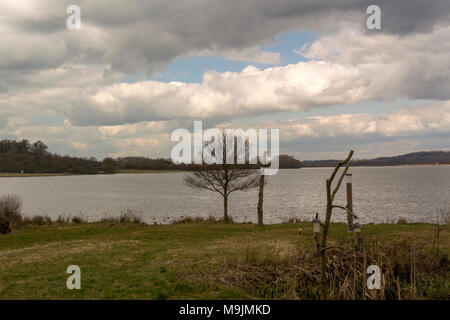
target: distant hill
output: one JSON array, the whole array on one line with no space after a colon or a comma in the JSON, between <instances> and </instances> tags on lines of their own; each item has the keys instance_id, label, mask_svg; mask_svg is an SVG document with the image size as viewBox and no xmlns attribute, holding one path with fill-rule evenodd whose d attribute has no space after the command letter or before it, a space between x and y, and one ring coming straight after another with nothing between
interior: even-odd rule
<instances>
[{"instance_id":1,"label":"distant hill","mask_svg":"<svg viewBox=\"0 0 450 320\"><path fill-rule=\"evenodd\" d=\"M410 165L433 165L437 164L441 165L446 164L450 164L450 151L430 151L428 152L420 152L410 153L402 155L390 157L381 157L363 160L355 160L351 161L351 166L387 166ZM341 160L306 160L301 162L301 167L329 167L334 166Z\"/></svg>"}]
</instances>

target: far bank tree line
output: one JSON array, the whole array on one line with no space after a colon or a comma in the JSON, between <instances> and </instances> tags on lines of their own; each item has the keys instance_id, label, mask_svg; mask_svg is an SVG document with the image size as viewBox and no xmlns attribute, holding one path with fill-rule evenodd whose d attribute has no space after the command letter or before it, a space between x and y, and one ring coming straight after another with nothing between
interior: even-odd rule
<instances>
[{"instance_id":1,"label":"far bank tree line","mask_svg":"<svg viewBox=\"0 0 450 320\"><path fill-rule=\"evenodd\" d=\"M114 160L110 158L99 161L94 158L83 158L68 156L64 156L48 152L48 148L46 144L41 141L31 143L27 140L18 141L6 139L0 141L0 172L13 173L63 173L86 174L109 173L114 173L116 169L116 164Z\"/></svg>"},{"instance_id":2,"label":"far bank tree line","mask_svg":"<svg viewBox=\"0 0 450 320\"><path fill-rule=\"evenodd\" d=\"M183 164L175 164L170 159L139 157L106 158L100 161L93 157L89 158L74 157L67 155L59 155L54 153L50 153L46 144L40 140L32 143L27 140L16 141L9 139L0 140L0 172L13 173L62 173L85 174L114 173L121 169L126 170L190 170L195 167ZM300 168L300 161L288 155L280 155L280 168Z\"/></svg>"}]
</instances>

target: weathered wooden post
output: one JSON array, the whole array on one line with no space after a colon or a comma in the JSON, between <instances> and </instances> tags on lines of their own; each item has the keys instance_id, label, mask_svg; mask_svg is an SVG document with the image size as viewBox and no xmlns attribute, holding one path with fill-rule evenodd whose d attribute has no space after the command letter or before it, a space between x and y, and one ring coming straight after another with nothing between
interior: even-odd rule
<instances>
[{"instance_id":1,"label":"weathered wooden post","mask_svg":"<svg viewBox=\"0 0 450 320\"><path fill-rule=\"evenodd\" d=\"M258 225L261 226L263 225L263 198L264 192L265 176L262 174L260 174L259 181L259 185L258 204L257 210L258 214Z\"/></svg>"},{"instance_id":2,"label":"weathered wooden post","mask_svg":"<svg viewBox=\"0 0 450 320\"><path fill-rule=\"evenodd\" d=\"M258 223L259 226L263 226L263 207L264 187L266 182L265 179L265 175L261 174L261 172L260 171L259 182L258 205L257 207ZM264 157L261 162L263 162L261 164L263 168L269 166L270 166L270 162L268 165L267 160L267 152L264 152Z\"/></svg>"},{"instance_id":3,"label":"weathered wooden post","mask_svg":"<svg viewBox=\"0 0 450 320\"><path fill-rule=\"evenodd\" d=\"M352 232L353 228L353 217L352 213L353 211L352 190L352 173L347 171L346 176L346 184L347 204L347 210L348 208L347 214L348 232Z\"/></svg>"},{"instance_id":4,"label":"weathered wooden post","mask_svg":"<svg viewBox=\"0 0 450 320\"><path fill-rule=\"evenodd\" d=\"M361 251L361 244L362 240L361 235L361 226L357 223L353 226L354 238L354 244L355 252L357 253Z\"/></svg>"},{"instance_id":5,"label":"weathered wooden post","mask_svg":"<svg viewBox=\"0 0 450 320\"><path fill-rule=\"evenodd\" d=\"M319 218L318 217L318 213L316 213L316 216L314 220L313 218L314 239L315 245L315 253L318 257L320 254L320 226L321 222Z\"/></svg>"},{"instance_id":6,"label":"weathered wooden post","mask_svg":"<svg viewBox=\"0 0 450 320\"><path fill-rule=\"evenodd\" d=\"M360 286L358 284L358 270L360 269L361 263L361 254L360 256L361 248L361 226L360 226L357 221L353 227L354 239L354 271L353 269L354 277L354 286L353 299L356 300L357 295L357 291ZM361 284L364 288L365 283ZM365 273L365 270L363 270L363 273Z\"/></svg>"}]
</instances>

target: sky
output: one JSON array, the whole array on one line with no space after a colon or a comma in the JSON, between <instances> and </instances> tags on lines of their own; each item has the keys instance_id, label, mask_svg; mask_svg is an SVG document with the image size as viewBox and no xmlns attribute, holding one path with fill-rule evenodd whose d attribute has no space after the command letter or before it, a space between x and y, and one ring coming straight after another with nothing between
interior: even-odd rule
<instances>
[{"instance_id":1,"label":"sky","mask_svg":"<svg viewBox=\"0 0 450 320\"><path fill-rule=\"evenodd\" d=\"M194 121L202 120L205 128L280 129L280 153L290 153L300 160L342 158L353 148L358 159L420 151L450 149L450 0L386 0L376 1L354 0L187 0L183 1L55 0L0 0L0 138L42 140L56 153L99 158L128 156L169 157L175 143L169 137L177 127L192 131ZM368 6L374 4L381 8L381 29L369 30L366 25ZM65 23L71 14L66 11L69 5L77 5L81 11L81 29L69 30Z\"/></svg>"}]
</instances>

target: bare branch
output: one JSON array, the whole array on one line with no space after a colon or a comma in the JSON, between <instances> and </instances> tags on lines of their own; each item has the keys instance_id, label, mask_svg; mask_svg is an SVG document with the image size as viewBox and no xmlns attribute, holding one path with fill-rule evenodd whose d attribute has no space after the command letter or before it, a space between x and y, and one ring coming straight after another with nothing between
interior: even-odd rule
<instances>
[{"instance_id":1,"label":"bare branch","mask_svg":"<svg viewBox=\"0 0 450 320\"><path fill-rule=\"evenodd\" d=\"M350 164L348 163L345 169L342 173L339 179L337 184L334 189L331 196L331 200L334 201L335 196L339 189L344 178L346 174L349 169Z\"/></svg>"},{"instance_id":2,"label":"bare branch","mask_svg":"<svg viewBox=\"0 0 450 320\"><path fill-rule=\"evenodd\" d=\"M342 246L334 245L330 246L329 246L321 249L320 252L325 252L327 250L335 248L344 249Z\"/></svg>"},{"instance_id":3,"label":"bare branch","mask_svg":"<svg viewBox=\"0 0 450 320\"><path fill-rule=\"evenodd\" d=\"M358 218L349 208L342 206L337 205L333 205L332 208L338 208L344 210L348 213L352 215L354 217L358 219Z\"/></svg>"},{"instance_id":4,"label":"bare branch","mask_svg":"<svg viewBox=\"0 0 450 320\"><path fill-rule=\"evenodd\" d=\"M352 149L346 159L338 163L329 179L330 183L329 181L330 185L334 179L335 176L340 168L348 162L349 162L354 152Z\"/></svg>"}]
</instances>

